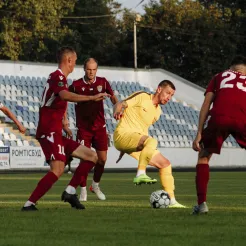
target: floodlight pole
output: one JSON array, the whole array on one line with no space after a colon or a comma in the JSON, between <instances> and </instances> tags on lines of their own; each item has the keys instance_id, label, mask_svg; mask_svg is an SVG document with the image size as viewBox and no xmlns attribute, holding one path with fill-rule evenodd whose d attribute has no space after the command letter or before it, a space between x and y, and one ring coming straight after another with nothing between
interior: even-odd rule
<instances>
[{"instance_id":1,"label":"floodlight pole","mask_svg":"<svg viewBox=\"0 0 246 246\"><path fill-rule=\"evenodd\" d=\"M140 22L141 20L141 15L137 14L136 15L134 22L134 69L137 69L137 22Z\"/></svg>"},{"instance_id":2,"label":"floodlight pole","mask_svg":"<svg viewBox=\"0 0 246 246\"><path fill-rule=\"evenodd\" d=\"M136 20L134 20L134 68L137 69L137 39L136 28L137 30L136 25Z\"/></svg>"}]
</instances>

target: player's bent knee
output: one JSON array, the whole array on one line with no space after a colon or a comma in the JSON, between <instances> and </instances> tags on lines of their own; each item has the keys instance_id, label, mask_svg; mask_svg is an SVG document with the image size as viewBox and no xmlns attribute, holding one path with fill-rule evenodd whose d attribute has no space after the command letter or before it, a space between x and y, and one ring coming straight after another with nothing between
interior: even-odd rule
<instances>
[{"instance_id":1,"label":"player's bent knee","mask_svg":"<svg viewBox=\"0 0 246 246\"><path fill-rule=\"evenodd\" d=\"M162 169L160 168L165 168L171 165L170 161L163 156L158 150L156 150L153 155L152 159L150 160L150 164L151 166L155 166L157 168Z\"/></svg>"},{"instance_id":2,"label":"player's bent knee","mask_svg":"<svg viewBox=\"0 0 246 246\"><path fill-rule=\"evenodd\" d=\"M90 151L92 152L88 155L87 160L91 161L95 163L98 163L98 157L95 151Z\"/></svg>"},{"instance_id":3,"label":"player's bent knee","mask_svg":"<svg viewBox=\"0 0 246 246\"><path fill-rule=\"evenodd\" d=\"M50 164L51 172L53 172L58 178L62 175L64 171L65 165L63 161L51 161Z\"/></svg>"},{"instance_id":4,"label":"player's bent knee","mask_svg":"<svg viewBox=\"0 0 246 246\"><path fill-rule=\"evenodd\" d=\"M148 138L144 143L144 150L142 151L146 152L146 155L149 160L151 160L153 156L157 154L158 153L160 152L157 149L157 145L158 143L156 139L152 138Z\"/></svg>"}]
</instances>

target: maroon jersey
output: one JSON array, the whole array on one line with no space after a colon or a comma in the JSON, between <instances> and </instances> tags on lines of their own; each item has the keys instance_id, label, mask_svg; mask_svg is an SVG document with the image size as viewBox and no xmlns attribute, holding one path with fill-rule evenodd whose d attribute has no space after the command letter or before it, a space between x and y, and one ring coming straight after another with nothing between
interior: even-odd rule
<instances>
[{"instance_id":1,"label":"maroon jersey","mask_svg":"<svg viewBox=\"0 0 246 246\"><path fill-rule=\"evenodd\" d=\"M241 73L230 70L225 71L220 73L214 76L210 82L207 88L206 92L212 92L215 94L215 98L213 102L213 106L210 112L211 116L216 115L221 115L236 118L246 119L246 76L241 74Z\"/></svg>"},{"instance_id":2,"label":"maroon jersey","mask_svg":"<svg viewBox=\"0 0 246 246\"><path fill-rule=\"evenodd\" d=\"M58 93L63 90L68 90L67 80L60 69L59 69L54 72L50 74L46 85L43 94L39 112L39 121L37 129L36 138L40 138L44 135L49 135L53 132L57 133L61 135L62 133L62 120L67 107L67 102L62 100L59 96Z\"/></svg>"},{"instance_id":3,"label":"maroon jersey","mask_svg":"<svg viewBox=\"0 0 246 246\"><path fill-rule=\"evenodd\" d=\"M103 100L97 102L93 101L82 102L75 104L76 120L76 124L78 128L88 129L92 130L96 130L101 128L105 126L105 120L104 113ZM91 84L88 83L82 78L73 82L69 89L72 92L82 95L93 95L106 92L112 96L114 95L110 85L108 81L104 78L100 77L96 77L94 82Z\"/></svg>"}]
</instances>

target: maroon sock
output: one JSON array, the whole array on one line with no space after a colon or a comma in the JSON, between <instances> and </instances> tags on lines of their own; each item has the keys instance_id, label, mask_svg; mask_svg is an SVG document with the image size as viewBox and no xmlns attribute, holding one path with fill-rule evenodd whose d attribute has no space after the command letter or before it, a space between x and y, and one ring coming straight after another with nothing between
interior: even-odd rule
<instances>
[{"instance_id":1,"label":"maroon sock","mask_svg":"<svg viewBox=\"0 0 246 246\"><path fill-rule=\"evenodd\" d=\"M104 171L104 165L96 164L94 170L94 174L93 178L94 182L99 183L102 175Z\"/></svg>"},{"instance_id":2,"label":"maroon sock","mask_svg":"<svg viewBox=\"0 0 246 246\"><path fill-rule=\"evenodd\" d=\"M80 162L80 163L76 169L74 174L69 184L70 185L74 187L76 189L82 182L86 184L87 177L89 172L93 167L95 164L93 162L89 161L82 161L84 162Z\"/></svg>"},{"instance_id":3,"label":"maroon sock","mask_svg":"<svg viewBox=\"0 0 246 246\"><path fill-rule=\"evenodd\" d=\"M58 178L54 173L50 171L41 179L37 185L37 186L31 195L29 199L31 202L35 203L49 190L58 179Z\"/></svg>"},{"instance_id":4,"label":"maroon sock","mask_svg":"<svg viewBox=\"0 0 246 246\"><path fill-rule=\"evenodd\" d=\"M82 173L80 185L82 187L86 187L87 183L87 179L88 175L91 170L95 165L93 162L88 161L84 161L82 165L83 165L82 169Z\"/></svg>"},{"instance_id":5,"label":"maroon sock","mask_svg":"<svg viewBox=\"0 0 246 246\"><path fill-rule=\"evenodd\" d=\"M207 187L209 179L209 165L207 164L197 164L196 169L196 187L197 191L198 205L206 201Z\"/></svg>"}]
</instances>

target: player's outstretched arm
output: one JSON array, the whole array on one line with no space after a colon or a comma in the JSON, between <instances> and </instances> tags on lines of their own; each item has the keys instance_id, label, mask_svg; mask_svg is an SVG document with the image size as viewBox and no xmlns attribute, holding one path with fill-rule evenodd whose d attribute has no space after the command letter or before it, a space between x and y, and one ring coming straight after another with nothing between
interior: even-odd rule
<instances>
[{"instance_id":1,"label":"player's outstretched arm","mask_svg":"<svg viewBox=\"0 0 246 246\"><path fill-rule=\"evenodd\" d=\"M10 109L5 106L4 106L0 108L1 111L12 120L13 120L16 125L21 133L25 133L26 129L17 119L15 115L14 115Z\"/></svg>"},{"instance_id":2,"label":"player's outstretched arm","mask_svg":"<svg viewBox=\"0 0 246 246\"><path fill-rule=\"evenodd\" d=\"M110 99L112 103L114 105L118 102L118 98L114 95L113 96L112 95Z\"/></svg>"},{"instance_id":3,"label":"player's outstretched arm","mask_svg":"<svg viewBox=\"0 0 246 246\"><path fill-rule=\"evenodd\" d=\"M128 107L127 102L125 101L119 101L121 102L117 102L114 106L113 111L113 117L117 120L119 120L123 115L124 109Z\"/></svg>"},{"instance_id":4,"label":"player's outstretched arm","mask_svg":"<svg viewBox=\"0 0 246 246\"><path fill-rule=\"evenodd\" d=\"M89 96L76 94L65 90L63 90L59 92L59 94L60 98L65 101L75 102L92 101L99 101L105 99L105 98L111 96L106 93L100 93L95 95Z\"/></svg>"},{"instance_id":5,"label":"player's outstretched arm","mask_svg":"<svg viewBox=\"0 0 246 246\"><path fill-rule=\"evenodd\" d=\"M212 92L208 92L205 97L203 104L200 111L199 118L198 128L197 135L194 141L193 142L193 146L192 146L195 151L200 151L201 149L199 143L201 139L202 129L203 131L204 124L207 118L209 113L210 107L214 99L214 93Z\"/></svg>"}]
</instances>

